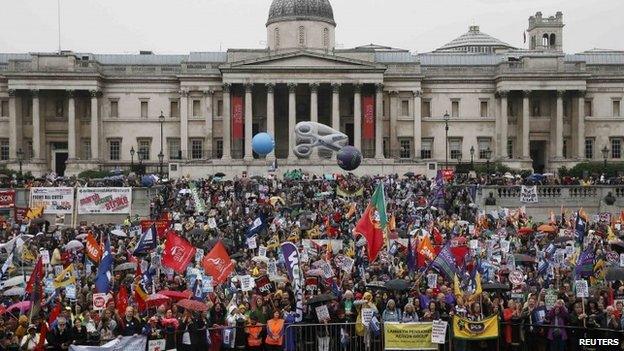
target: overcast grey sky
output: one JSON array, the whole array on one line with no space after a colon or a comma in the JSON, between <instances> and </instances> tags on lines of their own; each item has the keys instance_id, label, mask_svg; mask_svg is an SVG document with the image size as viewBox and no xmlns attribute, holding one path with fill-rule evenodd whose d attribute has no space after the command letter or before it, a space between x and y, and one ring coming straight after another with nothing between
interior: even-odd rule
<instances>
[{"instance_id":1,"label":"overcast grey sky","mask_svg":"<svg viewBox=\"0 0 624 351\"><path fill-rule=\"evenodd\" d=\"M564 12L564 50L570 53L595 48L624 49L624 0L347 0L331 0L337 25L336 41L339 47L351 47L371 43L403 48L420 52L431 51L467 31L470 24L480 25L482 31L517 47L524 47L522 35L528 24L528 17L539 10L546 16L554 15L557 10ZM141 50L151 50L157 53L187 53L191 51L213 51L230 48L261 48L266 40L265 24L271 0L61 0L61 45L64 50L98 53L135 53ZM2 0L2 17L0 24L0 52L20 52L53 51L58 49L57 0Z\"/></svg>"}]
</instances>

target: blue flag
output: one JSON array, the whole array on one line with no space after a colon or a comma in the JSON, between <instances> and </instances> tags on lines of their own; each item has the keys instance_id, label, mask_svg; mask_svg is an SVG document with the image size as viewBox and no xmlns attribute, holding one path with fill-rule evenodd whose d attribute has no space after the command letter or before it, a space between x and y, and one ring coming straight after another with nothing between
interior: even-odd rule
<instances>
[{"instance_id":1,"label":"blue flag","mask_svg":"<svg viewBox=\"0 0 624 351\"><path fill-rule=\"evenodd\" d=\"M588 250L582 251L577 261L575 269L575 274L577 278L586 278L592 275L593 271L594 265L595 254L591 248L586 249Z\"/></svg>"},{"instance_id":2,"label":"blue flag","mask_svg":"<svg viewBox=\"0 0 624 351\"><path fill-rule=\"evenodd\" d=\"M259 214L249 227L247 229L246 234L246 238L249 238L259 234L260 232L266 228L266 221L265 217L261 214Z\"/></svg>"},{"instance_id":3,"label":"blue flag","mask_svg":"<svg viewBox=\"0 0 624 351\"><path fill-rule=\"evenodd\" d=\"M408 238L408 243L407 264L408 270L410 273L416 270L416 258L414 252L415 251L413 246L412 245L411 235Z\"/></svg>"},{"instance_id":4,"label":"blue flag","mask_svg":"<svg viewBox=\"0 0 624 351\"><path fill-rule=\"evenodd\" d=\"M577 213L575 226L575 230L577 237L578 242L582 245L584 240L585 232L586 234L587 221L584 215L584 214L580 209Z\"/></svg>"},{"instance_id":5,"label":"blue flag","mask_svg":"<svg viewBox=\"0 0 624 351\"><path fill-rule=\"evenodd\" d=\"M104 252L98 268L96 277L95 282L97 292L102 293L107 293L110 291L111 271L112 266L113 262L113 258L111 254L110 243L109 239L107 236L104 246Z\"/></svg>"},{"instance_id":6,"label":"blue flag","mask_svg":"<svg viewBox=\"0 0 624 351\"><path fill-rule=\"evenodd\" d=\"M453 280L453 278L458 272L456 264L454 257L451 253L448 242L442 249L432 262L432 266L437 269L440 273L445 274L448 280Z\"/></svg>"},{"instance_id":7,"label":"blue flag","mask_svg":"<svg viewBox=\"0 0 624 351\"><path fill-rule=\"evenodd\" d=\"M157 232L155 224L152 224L149 229L142 233L137 244L133 253L133 256L136 256L147 253L147 252L156 248L157 246Z\"/></svg>"}]
</instances>

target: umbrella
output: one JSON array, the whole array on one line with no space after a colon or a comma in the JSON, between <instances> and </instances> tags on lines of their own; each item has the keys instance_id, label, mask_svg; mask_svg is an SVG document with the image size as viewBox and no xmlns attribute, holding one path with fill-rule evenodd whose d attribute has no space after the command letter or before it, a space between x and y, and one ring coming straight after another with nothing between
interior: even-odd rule
<instances>
[{"instance_id":1,"label":"umbrella","mask_svg":"<svg viewBox=\"0 0 624 351\"><path fill-rule=\"evenodd\" d=\"M24 284L26 283L26 279L29 279L29 276L25 276L27 277L25 278L21 275L13 277L12 277L1 283L2 288L6 288Z\"/></svg>"},{"instance_id":2,"label":"umbrella","mask_svg":"<svg viewBox=\"0 0 624 351\"><path fill-rule=\"evenodd\" d=\"M413 172L409 171L411 172L406 172L404 175L404 176L409 177L414 177L415 173L414 175L414 172Z\"/></svg>"},{"instance_id":3,"label":"umbrella","mask_svg":"<svg viewBox=\"0 0 624 351\"><path fill-rule=\"evenodd\" d=\"M315 296L307 300L306 303L311 305L314 304L319 304L331 301L337 298L336 297L336 296L331 293L327 294L323 294Z\"/></svg>"},{"instance_id":4,"label":"umbrella","mask_svg":"<svg viewBox=\"0 0 624 351\"><path fill-rule=\"evenodd\" d=\"M200 301L188 299L184 299L177 302L177 306L181 307L188 310L200 312L203 312L208 310L208 306L204 303Z\"/></svg>"},{"instance_id":5,"label":"umbrella","mask_svg":"<svg viewBox=\"0 0 624 351\"><path fill-rule=\"evenodd\" d=\"M127 237L127 235L123 230L117 229L115 229L111 231L111 234L120 237Z\"/></svg>"},{"instance_id":6,"label":"umbrella","mask_svg":"<svg viewBox=\"0 0 624 351\"><path fill-rule=\"evenodd\" d=\"M311 269L306 272L307 277L308 276L315 276L322 277L323 275L323 271L320 269Z\"/></svg>"},{"instance_id":7,"label":"umbrella","mask_svg":"<svg viewBox=\"0 0 624 351\"><path fill-rule=\"evenodd\" d=\"M84 234L80 234L76 236L77 241L78 240L82 240L84 239L89 235L85 233Z\"/></svg>"},{"instance_id":8,"label":"umbrella","mask_svg":"<svg viewBox=\"0 0 624 351\"><path fill-rule=\"evenodd\" d=\"M199 228L194 228L196 229L193 229L187 234L192 237L196 237L205 235L205 231L204 230Z\"/></svg>"},{"instance_id":9,"label":"umbrella","mask_svg":"<svg viewBox=\"0 0 624 351\"><path fill-rule=\"evenodd\" d=\"M191 193L190 189L188 189L184 188L186 189L181 189L179 192L179 194L189 194Z\"/></svg>"},{"instance_id":10,"label":"umbrella","mask_svg":"<svg viewBox=\"0 0 624 351\"><path fill-rule=\"evenodd\" d=\"M267 263L269 262L269 258L268 258L264 256L256 256L251 259L255 262L267 262Z\"/></svg>"},{"instance_id":11,"label":"umbrella","mask_svg":"<svg viewBox=\"0 0 624 351\"><path fill-rule=\"evenodd\" d=\"M30 309L32 305L32 301L22 301L9 306L6 310L6 312L11 312L15 310L19 310L21 314L22 314Z\"/></svg>"},{"instance_id":12,"label":"umbrella","mask_svg":"<svg viewBox=\"0 0 624 351\"><path fill-rule=\"evenodd\" d=\"M533 229L529 227L523 227L519 229L518 230L518 234L529 234L533 233Z\"/></svg>"},{"instance_id":13,"label":"umbrella","mask_svg":"<svg viewBox=\"0 0 624 351\"><path fill-rule=\"evenodd\" d=\"M498 283L485 283L483 284L482 285L482 290L485 291L493 291L502 290L506 291L510 290L510 288L508 284Z\"/></svg>"},{"instance_id":14,"label":"umbrella","mask_svg":"<svg viewBox=\"0 0 624 351\"><path fill-rule=\"evenodd\" d=\"M606 273L605 277L607 281L611 281L624 280L624 268L616 267L609 267L606 272Z\"/></svg>"},{"instance_id":15,"label":"umbrella","mask_svg":"<svg viewBox=\"0 0 624 351\"><path fill-rule=\"evenodd\" d=\"M167 296L160 294L156 293L158 294L153 294L149 295L146 301L147 305L147 307L156 307L163 304L168 303L171 299Z\"/></svg>"},{"instance_id":16,"label":"umbrella","mask_svg":"<svg viewBox=\"0 0 624 351\"><path fill-rule=\"evenodd\" d=\"M39 217L39 218L32 219L30 223L33 224L37 225L46 223L49 227L49 222L44 219L45 218Z\"/></svg>"},{"instance_id":17,"label":"umbrella","mask_svg":"<svg viewBox=\"0 0 624 351\"><path fill-rule=\"evenodd\" d=\"M226 175L222 172L218 172L213 176L218 177L225 177Z\"/></svg>"},{"instance_id":18,"label":"umbrella","mask_svg":"<svg viewBox=\"0 0 624 351\"><path fill-rule=\"evenodd\" d=\"M531 174L527 179L534 182L539 182L543 180L544 176L540 174Z\"/></svg>"},{"instance_id":19,"label":"umbrella","mask_svg":"<svg viewBox=\"0 0 624 351\"><path fill-rule=\"evenodd\" d=\"M510 172L506 172L503 176L505 178L509 179L513 179L514 177Z\"/></svg>"},{"instance_id":20,"label":"umbrella","mask_svg":"<svg viewBox=\"0 0 624 351\"><path fill-rule=\"evenodd\" d=\"M397 291L405 291L410 289L410 285L411 285L409 281L402 279L395 279L388 281L385 283L385 287L390 290Z\"/></svg>"},{"instance_id":21,"label":"umbrella","mask_svg":"<svg viewBox=\"0 0 624 351\"><path fill-rule=\"evenodd\" d=\"M547 224L542 224L544 225L540 225L537 229L537 231L547 233L555 233L557 230L555 226Z\"/></svg>"},{"instance_id":22,"label":"umbrella","mask_svg":"<svg viewBox=\"0 0 624 351\"><path fill-rule=\"evenodd\" d=\"M20 296L25 294L25 288L21 287L14 287L7 290L2 293L5 296Z\"/></svg>"},{"instance_id":23,"label":"umbrella","mask_svg":"<svg viewBox=\"0 0 624 351\"><path fill-rule=\"evenodd\" d=\"M284 276L279 275L277 276L270 276L269 279L273 282L286 282L289 280Z\"/></svg>"},{"instance_id":24,"label":"umbrella","mask_svg":"<svg viewBox=\"0 0 624 351\"><path fill-rule=\"evenodd\" d=\"M523 254L514 254L514 260L517 262L535 262L535 257L529 255Z\"/></svg>"},{"instance_id":25,"label":"umbrella","mask_svg":"<svg viewBox=\"0 0 624 351\"><path fill-rule=\"evenodd\" d=\"M116 266L114 270L114 271L119 272L117 271L134 270L137 268L137 263L133 262L127 262Z\"/></svg>"},{"instance_id":26,"label":"umbrella","mask_svg":"<svg viewBox=\"0 0 624 351\"><path fill-rule=\"evenodd\" d=\"M373 289L383 289L383 290L387 289L384 282L378 281L374 281L367 284L366 283L366 288Z\"/></svg>"},{"instance_id":27,"label":"umbrella","mask_svg":"<svg viewBox=\"0 0 624 351\"><path fill-rule=\"evenodd\" d=\"M79 250L83 248L84 248L84 246L80 241L76 240L71 240L73 241L69 241L65 246L65 249L68 250Z\"/></svg>"},{"instance_id":28,"label":"umbrella","mask_svg":"<svg viewBox=\"0 0 624 351\"><path fill-rule=\"evenodd\" d=\"M192 292L188 290L182 291L163 290L163 291L158 292L158 294L166 296L170 298L175 301L179 301L184 299L188 299L192 296Z\"/></svg>"}]
</instances>

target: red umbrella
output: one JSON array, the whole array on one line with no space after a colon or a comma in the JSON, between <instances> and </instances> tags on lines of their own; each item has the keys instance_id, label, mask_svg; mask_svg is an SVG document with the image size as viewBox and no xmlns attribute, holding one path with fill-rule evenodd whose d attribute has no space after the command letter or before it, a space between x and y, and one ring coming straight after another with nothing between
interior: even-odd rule
<instances>
[{"instance_id":1,"label":"red umbrella","mask_svg":"<svg viewBox=\"0 0 624 351\"><path fill-rule=\"evenodd\" d=\"M21 314L22 314L30 309L32 305L32 301L21 301L10 306L4 311L9 313L15 310L19 310Z\"/></svg>"},{"instance_id":2,"label":"red umbrella","mask_svg":"<svg viewBox=\"0 0 624 351\"><path fill-rule=\"evenodd\" d=\"M163 290L157 293L168 297L175 301L178 301L184 299L188 299L192 296L192 292L188 290L184 291Z\"/></svg>"},{"instance_id":3,"label":"red umbrella","mask_svg":"<svg viewBox=\"0 0 624 351\"><path fill-rule=\"evenodd\" d=\"M199 312L203 312L208 310L208 306L204 303L200 301L188 299L183 299L178 302L177 305L185 309Z\"/></svg>"},{"instance_id":4,"label":"red umbrella","mask_svg":"<svg viewBox=\"0 0 624 351\"><path fill-rule=\"evenodd\" d=\"M533 233L533 229L529 227L523 227L519 229L518 228L518 233L521 234L529 234Z\"/></svg>"},{"instance_id":5,"label":"red umbrella","mask_svg":"<svg viewBox=\"0 0 624 351\"><path fill-rule=\"evenodd\" d=\"M146 301L148 309L150 307L156 307L169 302L170 298L167 296L160 294L152 294L150 295L149 295Z\"/></svg>"}]
</instances>

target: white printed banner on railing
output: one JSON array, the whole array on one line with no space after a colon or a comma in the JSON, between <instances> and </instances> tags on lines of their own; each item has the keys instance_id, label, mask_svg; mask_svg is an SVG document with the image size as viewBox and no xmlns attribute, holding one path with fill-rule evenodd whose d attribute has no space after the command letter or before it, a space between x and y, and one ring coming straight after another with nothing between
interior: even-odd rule
<instances>
[{"instance_id":1,"label":"white printed banner on railing","mask_svg":"<svg viewBox=\"0 0 624 351\"><path fill-rule=\"evenodd\" d=\"M109 188L78 188L77 198L78 214L130 214L131 210L132 196L132 188L116 188L113 187Z\"/></svg>"},{"instance_id":2,"label":"white printed banner on railing","mask_svg":"<svg viewBox=\"0 0 624 351\"><path fill-rule=\"evenodd\" d=\"M524 184L521 188L520 201L523 203L537 203L538 201L538 197L537 186L524 186Z\"/></svg>"},{"instance_id":3,"label":"white printed banner on railing","mask_svg":"<svg viewBox=\"0 0 624 351\"><path fill-rule=\"evenodd\" d=\"M74 188L68 187L39 187L30 189L30 201L29 208L38 208L43 207L43 214L70 214L73 212L74 198Z\"/></svg>"}]
</instances>

